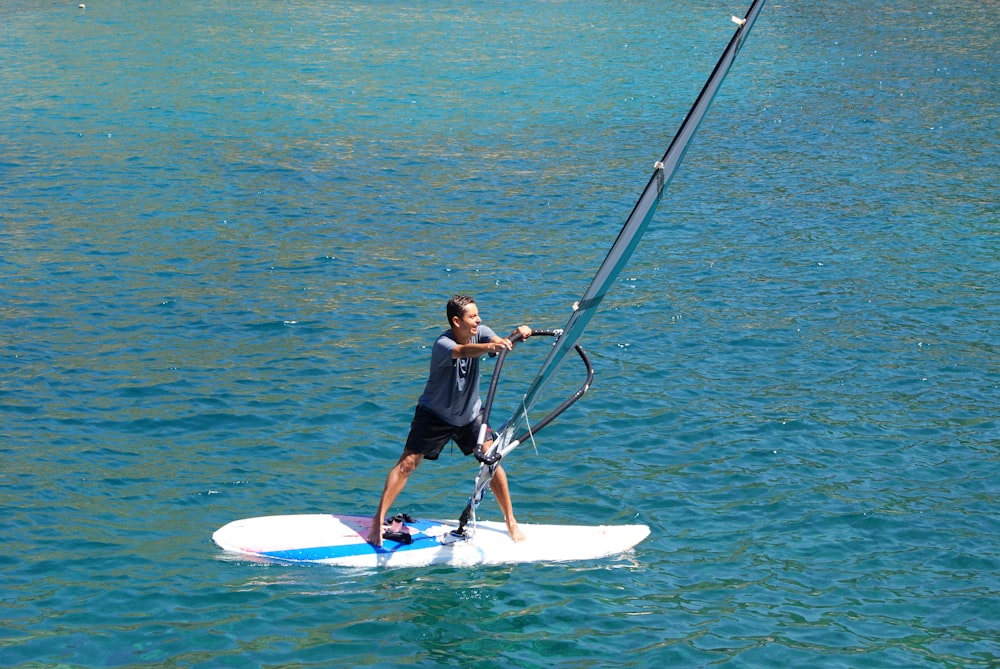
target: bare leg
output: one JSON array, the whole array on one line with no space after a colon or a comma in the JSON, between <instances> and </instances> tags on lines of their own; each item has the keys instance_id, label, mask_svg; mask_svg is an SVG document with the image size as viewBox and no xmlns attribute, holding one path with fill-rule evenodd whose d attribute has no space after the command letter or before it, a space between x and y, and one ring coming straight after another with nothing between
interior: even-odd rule
<instances>
[{"instance_id":1,"label":"bare leg","mask_svg":"<svg viewBox=\"0 0 1000 669\"><path fill-rule=\"evenodd\" d=\"M507 528L510 536L513 541L518 543L524 540L525 536L520 529L514 516L512 506L506 474L501 466L498 464L496 470L490 483L490 487L504 515Z\"/></svg>"},{"instance_id":2,"label":"bare leg","mask_svg":"<svg viewBox=\"0 0 1000 669\"><path fill-rule=\"evenodd\" d=\"M405 486L411 473L415 470L423 458L423 455L404 449L397 463L390 471L387 477L378 507L373 517L371 529L367 541L374 546L382 546L382 526L385 515Z\"/></svg>"}]
</instances>

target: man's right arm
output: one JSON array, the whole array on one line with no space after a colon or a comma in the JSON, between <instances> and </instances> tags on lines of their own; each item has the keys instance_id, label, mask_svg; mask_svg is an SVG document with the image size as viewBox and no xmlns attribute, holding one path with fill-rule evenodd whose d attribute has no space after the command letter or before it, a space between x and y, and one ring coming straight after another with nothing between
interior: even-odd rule
<instances>
[{"instance_id":1,"label":"man's right arm","mask_svg":"<svg viewBox=\"0 0 1000 669\"><path fill-rule=\"evenodd\" d=\"M452 350L452 359L479 357L492 353L498 353L504 349L511 350L513 346L509 339L497 337L488 342L481 343L457 344Z\"/></svg>"}]
</instances>

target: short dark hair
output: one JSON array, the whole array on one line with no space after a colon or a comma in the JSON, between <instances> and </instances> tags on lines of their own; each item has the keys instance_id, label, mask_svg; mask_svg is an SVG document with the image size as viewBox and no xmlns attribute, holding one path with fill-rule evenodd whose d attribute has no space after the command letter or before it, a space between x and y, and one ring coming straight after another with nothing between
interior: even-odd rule
<instances>
[{"instance_id":1,"label":"short dark hair","mask_svg":"<svg viewBox=\"0 0 1000 669\"><path fill-rule=\"evenodd\" d=\"M463 295L455 295L447 302L447 316L449 325L451 325L453 317L457 317L461 318L467 305L475 303L474 297Z\"/></svg>"}]
</instances>

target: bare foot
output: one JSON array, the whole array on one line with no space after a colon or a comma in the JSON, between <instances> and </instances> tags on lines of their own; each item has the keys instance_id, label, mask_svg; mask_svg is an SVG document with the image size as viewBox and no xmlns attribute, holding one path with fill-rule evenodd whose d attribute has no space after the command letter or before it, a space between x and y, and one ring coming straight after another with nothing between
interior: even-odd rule
<instances>
[{"instance_id":1,"label":"bare foot","mask_svg":"<svg viewBox=\"0 0 1000 669\"><path fill-rule=\"evenodd\" d=\"M508 525L508 532L511 538L515 543L519 543L525 540L526 537L519 527L516 522Z\"/></svg>"},{"instance_id":2,"label":"bare foot","mask_svg":"<svg viewBox=\"0 0 1000 669\"><path fill-rule=\"evenodd\" d=\"M373 522L367 541L370 544L375 547L382 547L382 528L380 523Z\"/></svg>"}]
</instances>

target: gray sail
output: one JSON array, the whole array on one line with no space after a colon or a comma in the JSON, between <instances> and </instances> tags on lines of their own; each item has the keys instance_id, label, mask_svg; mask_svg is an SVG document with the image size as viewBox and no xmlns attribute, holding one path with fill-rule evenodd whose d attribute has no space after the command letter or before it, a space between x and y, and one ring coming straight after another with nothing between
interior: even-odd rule
<instances>
[{"instance_id":1,"label":"gray sail","mask_svg":"<svg viewBox=\"0 0 1000 669\"><path fill-rule=\"evenodd\" d=\"M528 416L539 395L577 343L610 288L630 258L654 214L665 188L672 178L684 156L692 138L763 6L765 0L754 0L743 20L733 16L737 29L661 160L655 164L653 174L590 285L579 302L573 305L574 310L562 332L522 399L521 406L500 430L491 453L498 457L482 463L477 476L474 491L462 516L456 534L463 535L466 524L475 522L475 511L496 470L499 459L517 447L532 432Z\"/></svg>"},{"instance_id":2,"label":"gray sail","mask_svg":"<svg viewBox=\"0 0 1000 669\"><path fill-rule=\"evenodd\" d=\"M728 45L661 160L656 163L653 174L588 288L578 303L574 304L574 310L557 342L553 347L525 394L518 411L505 425L499 434L495 448L498 453L505 454L517 446L516 436L530 426L527 415L544 387L557 371L566 357L570 354L610 288L632 255L654 214L665 188L674 175L685 154L693 136L750 31L765 0L754 0L744 19L733 18L738 27Z\"/></svg>"}]
</instances>

